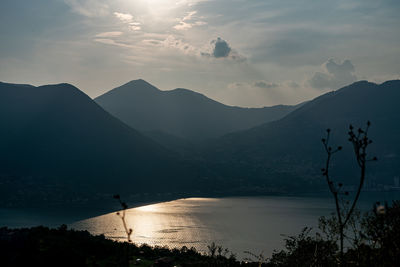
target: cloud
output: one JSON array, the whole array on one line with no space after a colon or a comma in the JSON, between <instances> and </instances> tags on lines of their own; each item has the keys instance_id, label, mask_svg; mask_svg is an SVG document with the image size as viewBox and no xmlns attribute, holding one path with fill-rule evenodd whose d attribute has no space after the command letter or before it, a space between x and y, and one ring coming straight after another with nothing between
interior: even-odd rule
<instances>
[{"instance_id":1,"label":"cloud","mask_svg":"<svg viewBox=\"0 0 400 267\"><path fill-rule=\"evenodd\" d=\"M197 13L197 11L189 11L191 12L187 12L186 17L185 15L182 19L178 19L178 24L173 27L174 29L179 30L186 30L191 28L194 26L199 26L208 24L204 21L198 20L200 19L196 16L195 16Z\"/></svg>"},{"instance_id":2,"label":"cloud","mask_svg":"<svg viewBox=\"0 0 400 267\"><path fill-rule=\"evenodd\" d=\"M212 55L216 58L224 58L228 57L231 51L231 48L227 42L219 37L216 39L218 40L214 40L210 43L214 45L214 49L212 53Z\"/></svg>"},{"instance_id":3,"label":"cloud","mask_svg":"<svg viewBox=\"0 0 400 267\"><path fill-rule=\"evenodd\" d=\"M274 83L263 81L257 81L253 83L253 86L256 87L266 89L270 89L279 87L280 86L276 83Z\"/></svg>"},{"instance_id":4,"label":"cloud","mask_svg":"<svg viewBox=\"0 0 400 267\"><path fill-rule=\"evenodd\" d=\"M141 30L141 23L137 21L135 21L133 15L132 15L129 13L113 12L114 16L120 20L122 22L130 26L129 27L129 28L134 31L138 31Z\"/></svg>"},{"instance_id":5,"label":"cloud","mask_svg":"<svg viewBox=\"0 0 400 267\"><path fill-rule=\"evenodd\" d=\"M225 102L232 105L236 105L252 107L256 106L258 107L269 106L277 104L297 104L309 98L309 93L307 88L295 82L291 81L271 82L263 80L259 80L255 81L237 82L228 84L226 92L223 97L225 98ZM296 95L295 99L292 98Z\"/></svg>"},{"instance_id":6,"label":"cloud","mask_svg":"<svg viewBox=\"0 0 400 267\"><path fill-rule=\"evenodd\" d=\"M114 12L114 15L123 22L128 23L133 21L133 16L131 14L127 13Z\"/></svg>"},{"instance_id":7,"label":"cloud","mask_svg":"<svg viewBox=\"0 0 400 267\"><path fill-rule=\"evenodd\" d=\"M109 38L121 36L123 33L119 31L114 31L112 32L105 32L97 34L96 37L103 38Z\"/></svg>"},{"instance_id":8,"label":"cloud","mask_svg":"<svg viewBox=\"0 0 400 267\"><path fill-rule=\"evenodd\" d=\"M100 43L110 45L112 45L125 48L135 48L131 45L122 43L116 41L112 39L104 38L97 38L95 39L94 40L94 41Z\"/></svg>"},{"instance_id":9,"label":"cloud","mask_svg":"<svg viewBox=\"0 0 400 267\"><path fill-rule=\"evenodd\" d=\"M169 48L175 48L186 54L190 54L195 55L199 53L198 49L195 47L184 41L180 39L178 39L172 35L169 35L167 38L160 43L163 46Z\"/></svg>"},{"instance_id":10,"label":"cloud","mask_svg":"<svg viewBox=\"0 0 400 267\"><path fill-rule=\"evenodd\" d=\"M210 42L211 46L210 52L200 52L201 56L212 58L221 59L225 59L223 58L234 60L240 62L242 62L246 60L246 58L238 53L230 47L230 46L227 41L223 40L222 38L218 37L217 39Z\"/></svg>"},{"instance_id":11,"label":"cloud","mask_svg":"<svg viewBox=\"0 0 400 267\"><path fill-rule=\"evenodd\" d=\"M293 81L274 82L270 82L263 80L257 80L259 81L249 82L240 82L232 83L228 85L228 88L245 88L254 90L265 89L275 89L272 91L278 91L283 89L281 88L290 88L295 89L300 87L301 86L297 83Z\"/></svg>"},{"instance_id":12,"label":"cloud","mask_svg":"<svg viewBox=\"0 0 400 267\"><path fill-rule=\"evenodd\" d=\"M64 0L64 3L68 5L73 11L87 17L98 17L105 16L109 14L109 8L108 4L105 3L105 1L97 0Z\"/></svg>"},{"instance_id":13,"label":"cloud","mask_svg":"<svg viewBox=\"0 0 400 267\"><path fill-rule=\"evenodd\" d=\"M355 69L354 65L352 64L350 60L345 60L341 63L335 63L334 59L330 59L322 65L323 72L317 72L310 78L309 83L313 88L322 89L337 89L349 84L357 80L357 77L354 75Z\"/></svg>"}]
</instances>

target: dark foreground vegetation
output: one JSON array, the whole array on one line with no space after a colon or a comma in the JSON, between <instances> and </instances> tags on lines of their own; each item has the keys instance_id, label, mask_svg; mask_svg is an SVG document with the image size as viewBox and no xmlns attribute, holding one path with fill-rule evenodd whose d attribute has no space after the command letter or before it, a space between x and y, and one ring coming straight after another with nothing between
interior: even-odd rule
<instances>
[{"instance_id":1,"label":"dark foreground vegetation","mask_svg":"<svg viewBox=\"0 0 400 267\"><path fill-rule=\"evenodd\" d=\"M337 221L335 216L329 218L321 217L318 231L306 228L297 236L291 236L286 239L285 249L274 252L271 258L265 259L262 255L258 256L249 254L250 258L247 262L237 260L233 254L219 246L212 243L209 247L209 253L203 255L192 248L171 249L158 247L153 248L146 245L140 246L127 242L118 242L107 239L102 235L94 236L86 231L69 230L66 226L62 226L57 229L51 229L44 227L38 227L27 229L16 229L0 228L0 236L1 266L245 266L338 266L341 260L340 249L337 242L340 237ZM389 205L376 205L372 211L362 216L355 214L346 232L347 245L343 256L344 260L341 266L396 266L400 259L400 201L396 201Z\"/></svg>"},{"instance_id":2,"label":"dark foreground vegetation","mask_svg":"<svg viewBox=\"0 0 400 267\"><path fill-rule=\"evenodd\" d=\"M215 245L215 254L212 256L202 255L193 248L189 249L185 247L171 250L167 248L157 247L153 248L146 245L138 246L132 243L126 242L119 242L106 239L103 235L95 236L86 231L80 231L70 230L64 225L56 229L50 229L46 227L38 227L26 229L16 229L0 228L0 250L2 254L1 266L240 266L240 262L236 261L234 257L227 257L222 251L218 253L218 247Z\"/></svg>"}]
</instances>

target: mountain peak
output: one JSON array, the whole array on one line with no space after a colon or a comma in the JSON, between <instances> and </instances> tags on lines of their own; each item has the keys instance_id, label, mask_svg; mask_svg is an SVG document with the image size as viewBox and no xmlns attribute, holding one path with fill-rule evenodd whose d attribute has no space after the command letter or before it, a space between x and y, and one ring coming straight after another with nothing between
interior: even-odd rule
<instances>
[{"instance_id":1,"label":"mountain peak","mask_svg":"<svg viewBox=\"0 0 400 267\"><path fill-rule=\"evenodd\" d=\"M122 87L128 86L131 87L139 87L139 88L143 87L147 88L151 88L159 90L159 89L154 86L148 82L142 79L138 79L136 80L132 80L129 82L121 86Z\"/></svg>"},{"instance_id":2,"label":"mountain peak","mask_svg":"<svg viewBox=\"0 0 400 267\"><path fill-rule=\"evenodd\" d=\"M182 88L178 88L166 91L161 91L154 87L150 84L142 80L135 80L108 92L96 98L95 101L102 107L113 115L121 120L131 127L144 132L152 132L157 131L194 141L220 136L233 131L246 129L270 121L280 118L286 115L291 111L295 109L294 107L278 107L267 109L250 109L228 106L211 99L200 93Z\"/></svg>"},{"instance_id":3,"label":"mountain peak","mask_svg":"<svg viewBox=\"0 0 400 267\"><path fill-rule=\"evenodd\" d=\"M111 91L117 90L119 91L121 90L125 91L130 91L134 90L137 91L150 92L148 91L158 92L160 91L158 88L146 81L142 79L136 79L138 80L133 80L119 87L118 87Z\"/></svg>"},{"instance_id":4,"label":"mountain peak","mask_svg":"<svg viewBox=\"0 0 400 267\"><path fill-rule=\"evenodd\" d=\"M43 88L50 87L54 87L55 89L62 90L66 90L77 91L75 90L81 91L78 88L71 84L67 83L58 83L60 84L55 84L45 85L39 86Z\"/></svg>"},{"instance_id":5,"label":"mountain peak","mask_svg":"<svg viewBox=\"0 0 400 267\"><path fill-rule=\"evenodd\" d=\"M136 79L138 80L133 80L124 84L105 93L97 97L96 100L101 102L105 97L120 97L121 95L125 98L129 98L136 94L142 94L146 95L150 94L159 93L160 91L159 89L146 81L142 79Z\"/></svg>"}]
</instances>

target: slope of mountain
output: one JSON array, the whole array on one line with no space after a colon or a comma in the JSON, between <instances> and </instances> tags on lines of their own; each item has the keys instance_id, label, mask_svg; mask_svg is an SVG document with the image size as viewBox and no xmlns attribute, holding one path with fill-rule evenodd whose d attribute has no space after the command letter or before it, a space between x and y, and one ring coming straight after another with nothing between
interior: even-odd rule
<instances>
[{"instance_id":1,"label":"slope of mountain","mask_svg":"<svg viewBox=\"0 0 400 267\"><path fill-rule=\"evenodd\" d=\"M89 97L70 84L61 84L36 87L23 85L0 83L0 183L2 183L1 194L12 194L12 192L3 192L7 185L22 185L14 193L28 195L30 185L36 193L46 190L55 194L65 194L67 186L71 192L85 191L91 193L140 192L176 192L190 187L192 182L202 173L198 168L180 159L175 154L121 122L106 112Z\"/></svg>"},{"instance_id":2,"label":"slope of mountain","mask_svg":"<svg viewBox=\"0 0 400 267\"><path fill-rule=\"evenodd\" d=\"M82 92L68 84L51 85L39 87L0 83L0 207L5 199L14 204L25 199L34 205L37 201L71 203L93 199L110 198L112 193L140 194L141 199L145 194L172 193L184 192L189 195L208 195L257 194L283 192L310 191L318 187L327 188L319 172L326 158L320 141L328 127L332 129L332 145L342 145L345 149L334 157L332 174L341 181L351 183L352 179L357 178L354 159L346 135L350 123L357 127L365 125L368 119L372 122L369 136L374 141L369 150L371 156L378 156L379 162L369 164L367 184L391 184L394 176L400 175L400 109L398 103L400 96L400 81L389 81L379 85L363 81L323 95L305 104L281 119L249 129L229 134L210 141L203 150L193 153L199 146L163 132L153 131L146 137L109 114ZM151 94L163 94L143 81L138 82L150 87L142 91ZM220 103L215 103L201 95L196 97L202 104L205 99L220 108ZM154 142L151 138L161 140L167 147ZM179 153L171 152L170 148L176 149ZM184 91L190 95L195 93Z\"/></svg>"},{"instance_id":3,"label":"slope of mountain","mask_svg":"<svg viewBox=\"0 0 400 267\"><path fill-rule=\"evenodd\" d=\"M308 184L300 181L324 183L319 172L326 157L320 139L325 137L327 128L332 129L332 146L337 145L343 146L345 150L335 155L333 163L333 174L339 176L339 180L346 181L357 178L356 165L352 152L352 148L347 135L349 125L352 124L356 127L365 127L368 120L373 122L368 135L374 141L369 150L371 156L378 156L379 162L370 162L368 171L369 183L393 184L393 176L400 176L400 104L400 80L386 82L379 85L364 81L357 82L339 90L325 94L307 103L280 120L272 122L240 132L230 134L218 139L206 149L207 159L218 167L221 175L235 177L245 180L258 180L257 184L266 184L270 186L276 183L278 177L282 177L281 182L287 178L287 182L305 188Z\"/></svg>"},{"instance_id":4,"label":"slope of mountain","mask_svg":"<svg viewBox=\"0 0 400 267\"><path fill-rule=\"evenodd\" d=\"M143 80L135 80L112 90L96 98L95 101L106 110L130 126L141 131L157 132L163 132L194 141L218 137L228 133L249 128L267 122L279 119L286 115L297 108L297 106L285 106L281 105L277 106L260 108L244 108L229 106L220 103L208 98L204 95L185 89L177 89L169 91L162 91Z\"/></svg>"}]
</instances>

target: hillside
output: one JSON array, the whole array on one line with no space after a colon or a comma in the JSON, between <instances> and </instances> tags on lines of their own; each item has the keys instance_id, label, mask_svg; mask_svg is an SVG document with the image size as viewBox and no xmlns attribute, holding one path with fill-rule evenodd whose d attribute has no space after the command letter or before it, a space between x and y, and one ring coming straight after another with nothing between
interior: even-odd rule
<instances>
[{"instance_id":1,"label":"hillside","mask_svg":"<svg viewBox=\"0 0 400 267\"><path fill-rule=\"evenodd\" d=\"M399 104L400 94L400 81L389 81L379 85L363 81L354 83L339 90L325 94L309 102L280 120L262 125L248 130L230 134L216 140L205 150L208 160L218 166L223 176L229 176L246 181L252 180L259 184L267 186L272 186L277 183L278 177L281 177L280 181L305 189L309 185L322 183L320 171L326 157L321 142L321 138L325 137L327 127L332 129L332 139L331 144L344 146L344 150L335 156L333 163L334 175L339 176L340 181L351 181L357 178L354 159L351 146L347 140L348 127L351 123L356 127L364 127L369 119L372 123L369 135L374 142L369 151L371 156L378 156L379 162L369 164L368 175L368 183L383 184L387 183L392 184L394 176L398 176L400 172L400 145L398 141L400 134L400 108Z\"/></svg>"},{"instance_id":2,"label":"hillside","mask_svg":"<svg viewBox=\"0 0 400 267\"><path fill-rule=\"evenodd\" d=\"M327 128L332 128L332 145L340 145L345 148L333 160L333 175L349 185L357 177L356 166L346 134L350 123L357 127L365 125L369 119L372 123L369 136L374 142L371 146L370 155L379 157L379 161L368 166L367 186L375 187L380 184L392 184L394 176L400 176L400 146L398 140L400 133L400 110L397 102L400 97L400 81L389 81L380 85L367 82L358 82L333 92L328 93L316 98L279 120L195 144L176 136L158 131L146 132L146 137L109 114L86 95L71 85L64 84L35 87L31 86L0 83L0 175L0 206L9 205L20 206L59 203L67 205L93 200L110 199L113 193L127 194L134 197L134 201L140 201L198 195L205 196L308 192L327 188L319 172L326 158L321 142ZM162 140L159 145L154 140Z\"/></svg>"},{"instance_id":3,"label":"hillside","mask_svg":"<svg viewBox=\"0 0 400 267\"><path fill-rule=\"evenodd\" d=\"M177 89L169 91L162 91L143 80L135 80L112 90L96 98L95 101L106 110L133 128L137 129L144 132L162 132L192 141L204 140L210 138L216 138L228 133L249 128L281 118L297 108L297 106L286 106L280 105L271 107L257 108L243 108L224 105L201 94L185 89Z\"/></svg>"},{"instance_id":4,"label":"hillside","mask_svg":"<svg viewBox=\"0 0 400 267\"><path fill-rule=\"evenodd\" d=\"M100 197L103 193L111 195L116 192L142 193L149 192L178 192L188 188L193 180L203 174L203 168L188 162L118 120L106 112L90 98L72 85L66 84L50 85L37 87L4 83L0 83L0 164L1 200L8 199L13 203L22 200L40 201L44 200L65 202Z\"/></svg>"}]
</instances>

